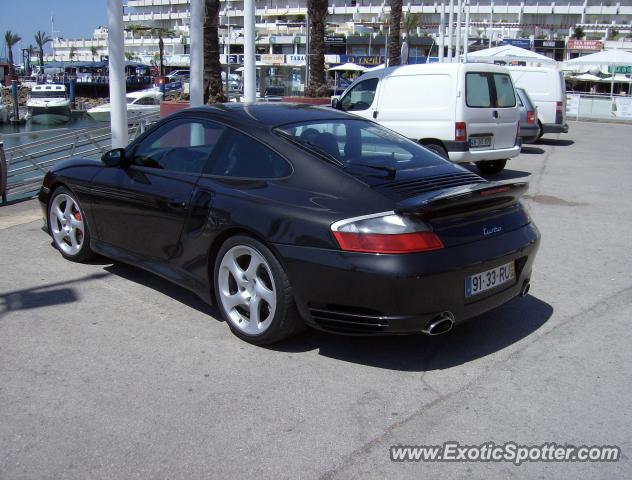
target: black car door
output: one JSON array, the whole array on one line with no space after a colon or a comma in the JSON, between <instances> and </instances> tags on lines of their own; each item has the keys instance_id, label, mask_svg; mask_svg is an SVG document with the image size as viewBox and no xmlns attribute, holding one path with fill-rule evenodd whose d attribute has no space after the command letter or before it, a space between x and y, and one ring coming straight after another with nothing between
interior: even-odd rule
<instances>
[{"instance_id":1,"label":"black car door","mask_svg":"<svg viewBox=\"0 0 632 480\"><path fill-rule=\"evenodd\" d=\"M222 126L196 118L177 119L162 125L134 146L126 153L129 166L125 168L105 168L94 177L92 190L94 219L98 237L100 241L133 254L164 261L172 257L177 250L182 229L189 211L191 196L201 172L224 129Z\"/></svg>"}]
</instances>

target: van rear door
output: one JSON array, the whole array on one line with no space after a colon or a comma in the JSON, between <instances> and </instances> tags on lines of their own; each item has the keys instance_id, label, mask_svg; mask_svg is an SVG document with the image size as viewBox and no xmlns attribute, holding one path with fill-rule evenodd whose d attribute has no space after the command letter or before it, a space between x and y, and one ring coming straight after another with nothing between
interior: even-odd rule
<instances>
[{"instance_id":1,"label":"van rear door","mask_svg":"<svg viewBox=\"0 0 632 480\"><path fill-rule=\"evenodd\" d=\"M494 149L511 148L516 144L516 140L518 128L519 114L517 108L515 91L509 73L490 73L491 85L494 91L495 103L496 107L493 114L495 118L497 126L497 132L495 136Z\"/></svg>"},{"instance_id":2,"label":"van rear door","mask_svg":"<svg viewBox=\"0 0 632 480\"><path fill-rule=\"evenodd\" d=\"M510 148L515 146L519 115L516 102L515 93L509 74L491 71L466 71L465 76L465 104L463 110L463 120L466 124L470 149L501 149Z\"/></svg>"}]
</instances>

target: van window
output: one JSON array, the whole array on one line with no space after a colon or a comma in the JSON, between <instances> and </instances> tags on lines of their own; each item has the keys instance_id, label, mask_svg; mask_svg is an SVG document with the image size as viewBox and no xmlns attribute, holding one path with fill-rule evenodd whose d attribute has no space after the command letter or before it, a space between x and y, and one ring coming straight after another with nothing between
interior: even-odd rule
<instances>
[{"instance_id":1,"label":"van window","mask_svg":"<svg viewBox=\"0 0 632 480\"><path fill-rule=\"evenodd\" d=\"M466 73L466 102L468 107L483 108L492 108L492 103L491 92L489 86L487 74L483 73Z\"/></svg>"},{"instance_id":2,"label":"van window","mask_svg":"<svg viewBox=\"0 0 632 480\"><path fill-rule=\"evenodd\" d=\"M496 95L496 107L505 108L513 107L516 105L515 92L509 75L494 73L493 75L493 79Z\"/></svg>"},{"instance_id":3,"label":"van window","mask_svg":"<svg viewBox=\"0 0 632 480\"><path fill-rule=\"evenodd\" d=\"M378 83L377 77L360 82L349 90L345 96L341 99L341 109L344 111L359 111L368 109L372 105L375 95Z\"/></svg>"},{"instance_id":4,"label":"van window","mask_svg":"<svg viewBox=\"0 0 632 480\"><path fill-rule=\"evenodd\" d=\"M511 77L507 74L486 72L470 72L466 74L466 103L468 107L477 108L510 108L516 106L516 95L511 81Z\"/></svg>"}]
</instances>

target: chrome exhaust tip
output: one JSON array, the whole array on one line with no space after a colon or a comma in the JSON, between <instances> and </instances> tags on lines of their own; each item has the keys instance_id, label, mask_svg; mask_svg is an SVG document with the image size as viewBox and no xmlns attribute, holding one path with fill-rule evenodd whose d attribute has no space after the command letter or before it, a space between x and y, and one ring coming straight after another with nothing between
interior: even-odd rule
<instances>
[{"instance_id":1,"label":"chrome exhaust tip","mask_svg":"<svg viewBox=\"0 0 632 480\"><path fill-rule=\"evenodd\" d=\"M530 288L530 282L529 280L525 280L523 284L520 292L520 296L522 297L526 296L529 292Z\"/></svg>"},{"instance_id":2,"label":"chrome exhaust tip","mask_svg":"<svg viewBox=\"0 0 632 480\"><path fill-rule=\"evenodd\" d=\"M434 336L443 334L449 332L453 328L454 322L454 315L450 311L446 311L441 313L428 322L422 331L423 333Z\"/></svg>"}]
</instances>

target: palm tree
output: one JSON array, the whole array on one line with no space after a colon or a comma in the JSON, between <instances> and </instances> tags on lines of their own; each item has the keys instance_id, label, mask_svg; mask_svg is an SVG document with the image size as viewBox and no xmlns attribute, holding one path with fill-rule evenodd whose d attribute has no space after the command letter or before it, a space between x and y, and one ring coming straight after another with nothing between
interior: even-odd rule
<instances>
[{"instance_id":1,"label":"palm tree","mask_svg":"<svg viewBox=\"0 0 632 480\"><path fill-rule=\"evenodd\" d=\"M325 48L325 34L326 20L328 13L328 2L321 0L308 0L307 5L310 31L308 59L309 63L309 82L305 92L306 97L321 97L329 95L325 80L325 64L324 60Z\"/></svg>"},{"instance_id":2,"label":"palm tree","mask_svg":"<svg viewBox=\"0 0 632 480\"><path fill-rule=\"evenodd\" d=\"M574 38L578 40L581 40L584 36L584 30L581 26L577 26L574 30L573 35Z\"/></svg>"},{"instance_id":3,"label":"palm tree","mask_svg":"<svg viewBox=\"0 0 632 480\"><path fill-rule=\"evenodd\" d=\"M31 44L30 44L27 49L28 54L27 71L27 75L31 75L32 73L31 63L31 59L33 55L38 54L38 50Z\"/></svg>"},{"instance_id":4,"label":"palm tree","mask_svg":"<svg viewBox=\"0 0 632 480\"><path fill-rule=\"evenodd\" d=\"M227 101L223 88L221 76L221 69L219 47L218 23L220 4L220 0L205 0L204 37L204 103L218 103Z\"/></svg>"},{"instance_id":5,"label":"palm tree","mask_svg":"<svg viewBox=\"0 0 632 480\"><path fill-rule=\"evenodd\" d=\"M19 35L15 34L10 30L5 32L4 40L7 46L8 53L9 67L9 72L12 76L14 73L14 68L13 53L12 49L17 43L21 41L21 37Z\"/></svg>"},{"instance_id":6,"label":"palm tree","mask_svg":"<svg viewBox=\"0 0 632 480\"><path fill-rule=\"evenodd\" d=\"M46 32L37 31L34 38L39 50L39 56L40 66L43 66L44 62L44 48L46 44L52 41L52 38L44 33Z\"/></svg>"},{"instance_id":7,"label":"palm tree","mask_svg":"<svg viewBox=\"0 0 632 480\"><path fill-rule=\"evenodd\" d=\"M137 57L136 56L133 52L124 52L124 56L126 61L132 61L136 60Z\"/></svg>"},{"instance_id":8,"label":"palm tree","mask_svg":"<svg viewBox=\"0 0 632 480\"><path fill-rule=\"evenodd\" d=\"M164 76L164 38L171 38L175 36L175 32L170 29L159 27L153 27L141 25L130 25L125 29L134 33L138 33L142 36L147 35L156 36L158 37L159 55L159 60L160 76Z\"/></svg>"},{"instance_id":9,"label":"palm tree","mask_svg":"<svg viewBox=\"0 0 632 480\"><path fill-rule=\"evenodd\" d=\"M76 48L75 46L71 46L69 50L69 61L70 59L71 63L76 55Z\"/></svg>"},{"instance_id":10,"label":"palm tree","mask_svg":"<svg viewBox=\"0 0 632 480\"><path fill-rule=\"evenodd\" d=\"M388 65L393 66L400 64L400 53L401 48L400 41L400 31L402 15L402 0L391 0L390 4L391 8L390 15L390 27L388 49L389 52Z\"/></svg>"},{"instance_id":11,"label":"palm tree","mask_svg":"<svg viewBox=\"0 0 632 480\"><path fill-rule=\"evenodd\" d=\"M91 48L90 46L90 51L93 63L95 60L95 58L98 54L98 47L94 46L92 46Z\"/></svg>"}]
</instances>

